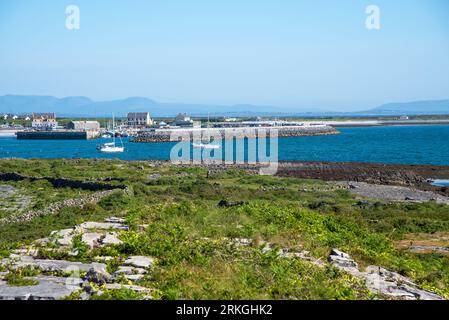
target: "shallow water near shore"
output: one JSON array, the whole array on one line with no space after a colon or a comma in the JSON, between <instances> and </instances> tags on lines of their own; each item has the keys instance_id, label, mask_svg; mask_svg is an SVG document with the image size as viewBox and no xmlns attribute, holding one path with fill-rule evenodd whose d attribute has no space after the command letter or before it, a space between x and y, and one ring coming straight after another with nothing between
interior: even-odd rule
<instances>
[{"instance_id":1,"label":"shallow water near shore","mask_svg":"<svg viewBox=\"0 0 449 320\"><path fill-rule=\"evenodd\" d=\"M443 179L440 179L432 181L432 185L436 186L443 187L449 186L449 180Z\"/></svg>"},{"instance_id":2,"label":"shallow water near shore","mask_svg":"<svg viewBox=\"0 0 449 320\"><path fill-rule=\"evenodd\" d=\"M316 161L416 164L449 165L449 125L417 125L415 126L397 126L346 128L338 128L341 135L279 138L279 161ZM128 160L169 160L171 150L177 142L155 143L133 143L124 138L125 152L120 154L105 154L96 150L96 146L109 140L105 139L89 140L20 140L9 137L0 137L0 158L106 158ZM225 146L216 151L221 155L225 151ZM246 143L245 149L249 148Z\"/></svg>"}]
</instances>

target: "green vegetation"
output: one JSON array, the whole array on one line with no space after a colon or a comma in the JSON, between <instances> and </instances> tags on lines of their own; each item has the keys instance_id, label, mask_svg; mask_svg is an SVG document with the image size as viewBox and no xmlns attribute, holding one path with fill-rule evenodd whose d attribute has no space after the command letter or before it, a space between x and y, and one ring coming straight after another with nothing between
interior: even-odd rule
<instances>
[{"instance_id":1,"label":"green vegetation","mask_svg":"<svg viewBox=\"0 0 449 320\"><path fill-rule=\"evenodd\" d=\"M449 255L435 253L413 253L397 246L397 242L415 234L447 234L449 230L449 206L432 203L387 203L355 197L346 190L339 189L330 183L319 181L249 175L243 171L231 170L207 179L207 169L199 167L177 167L166 165L154 166L150 163L94 160L0 160L0 172L16 172L27 175L67 177L84 181L101 180L108 177L115 178L109 183L124 183L130 187L130 193L119 192L85 208L67 207L55 215L36 218L30 222L0 225L0 254L4 256L24 243L47 236L52 231L71 227L84 221L100 221L106 217L117 216L125 218L132 229L119 233L124 244L89 250L76 238L71 249L78 249L79 255L75 256L62 255L64 259L86 261L102 254L115 257L108 264L108 271L113 272L128 255L146 255L156 258L156 264L139 285L156 290L156 298L167 299L370 299L375 298L360 281L330 266L320 268L307 261L299 259L282 259L275 253L282 248L288 248L292 251L308 250L313 258L325 260L331 248L338 248L350 254L362 267L375 264L412 278L420 285L449 297ZM139 299L140 295L128 290L104 291L100 299ZM47 199L56 190L50 185L43 184L40 197ZM223 199L229 201L244 201L241 205L230 207L219 207L218 202ZM34 193L32 183L16 184L28 194ZM239 246L234 243L236 238L252 239L251 245ZM42 250L40 255L54 258L54 252ZM274 250L262 251L267 242L273 244ZM67 196L73 197L78 190L67 190Z\"/></svg>"},{"instance_id":2,"label":"green vegetation","mask_svg":"<svg viewBox=\"0 0 449 320\"><path fill-rule=\"evenodd\" d=\"M124 288L122 289L106 290L103 294L99 295L92 296L92 300L142 300L145 296L142 294L129 289Z\"/></svg>"},{"instance_id":3,"label":"green vegetation","mask_svg":"<svg viewBox=\"0 0 449 320\"><path fill-rule=\"evenodd\" d=\"M30 277L34 276L39 273L35 270L31 268L27 267L28 268L22 268L11 270L8 273L5 277L5 279L8 285L13 286L32 286L37 285L40 283L36 280L27 278L25 277Z\"/></svg>"}]
</instances>

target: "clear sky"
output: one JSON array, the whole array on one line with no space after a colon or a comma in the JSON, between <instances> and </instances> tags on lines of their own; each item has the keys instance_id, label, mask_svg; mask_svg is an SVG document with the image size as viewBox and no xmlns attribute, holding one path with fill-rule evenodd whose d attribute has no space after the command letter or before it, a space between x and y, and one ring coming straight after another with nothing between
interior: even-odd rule
<instances>
[{"instance_id":1,"label":"clear sky","mask_svg":"<svg viewBox=\"0 0 449 320\"><path fill-rule=\"evenodd\" d=\"M0 0L0 94L27 94L63 96L84 95L99 101L134 96L144 96L163 102L270 105L300 109L311 108L339 111L361 110L390 102L449 98L449 0L340 0L226 0L220 1L202 0ZM380 8L381 30L365 29L365 8L372 3ZM67 30L65 9L70 3L80 7L80 30Z\"/></svg>"}]
</instances>

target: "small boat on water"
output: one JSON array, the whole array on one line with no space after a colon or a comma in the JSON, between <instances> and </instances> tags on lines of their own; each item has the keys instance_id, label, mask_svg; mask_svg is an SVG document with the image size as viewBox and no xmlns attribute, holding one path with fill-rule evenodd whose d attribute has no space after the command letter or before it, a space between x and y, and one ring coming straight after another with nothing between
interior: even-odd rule
<instances>
[{"instance_id":1,"label":"small boat on water","mask_svg":"<svg viewBox=\"0 0 449 320\"><path fill-rule=\"evenodd\" d=\"M220 145L212 144L195 143L192 144L194 148L198 148L211 149L219 149L220 147Z\"/></svg>"},{"instance_id":2,"label":"small boat on water","mask_svg":"<svg viewBox=\"0 0 449 320\"><path fill-rule=\"evenodd\" d=\"M112 134L113 142L105 143L101 145L98 147L97 148L99 151L109 153L115 153L124 152L123 140L122 142L120 135L119 137L121 144L121 146L117 146L116 144L116 140L114 128L114 114L113 116L113 120L112 127L113 125Z\"/></svg>"},{"instance_id":3,"label":"small boat on water","mask_svg":"<svg viewBox=\"0 0 449 320\"><path fill-rule=\"evenodd\" d=\"M120 152L124 152L124 147L122 146L116 146L114 141L110 143L106 143L100 146L99 149L102 152L107 152L111 153Z\"/></svg>"}]
</instances>

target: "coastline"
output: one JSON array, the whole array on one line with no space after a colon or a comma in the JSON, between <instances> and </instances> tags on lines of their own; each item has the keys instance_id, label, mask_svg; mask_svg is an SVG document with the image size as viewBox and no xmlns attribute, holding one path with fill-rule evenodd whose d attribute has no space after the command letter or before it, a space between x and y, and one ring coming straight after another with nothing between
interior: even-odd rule
<instances>
[{"instance_id":1,"label":"coastline","mask_svg":"<svg viewBox=\"0 0 449 320\"><path fill-rule=\"evenodd\" d=\"M354 120L330 121L323 121L324 124L329 126L336 127L367 127L382 126L413 125L449 125L449 119L441 119L439 120L364 120L360 121Z\"/></svg>"},{"instance_id":2,"label":"coastline","mask_svg":"<svg viewBox=\"0 0 449 320\"><path fill-rule=\"evenodd\" d=\"M433 180L444 179L449 179L449 166L424 164L420 165L353 162L302 161L279 161L277 171L274 176L281 177L287 177L327 181L351 181L382 185L401 186L410 187L426 191L436 191L449 196L449 188L445 186L436 186L431 183ZM78 162L76 161L108 162L143 163L154 168L168 166L182 168L196 167L203 168L208 170L208 175L212 176L226 171L230 169L241 170L255 175L259 174L260 168L266 167L268 163L202 163L198 162L180 163L171 162L170 160L126 160L95 158L91 159L77 158L61 158L27 159L10 157L12 158L0 158L0 162L14 159L26 161L50 161L61 160Z\"/></svg>"}]
</instances>

